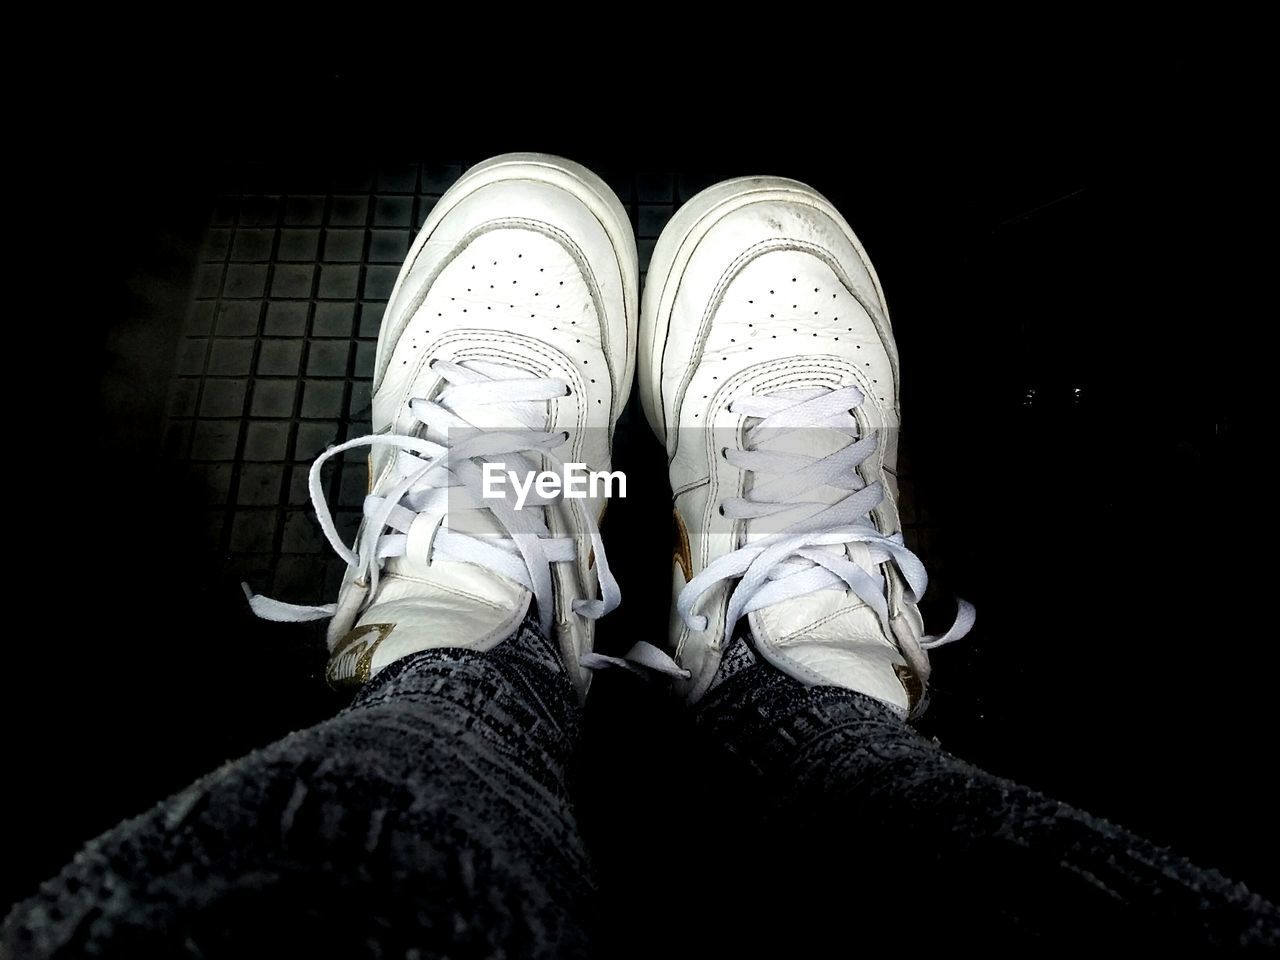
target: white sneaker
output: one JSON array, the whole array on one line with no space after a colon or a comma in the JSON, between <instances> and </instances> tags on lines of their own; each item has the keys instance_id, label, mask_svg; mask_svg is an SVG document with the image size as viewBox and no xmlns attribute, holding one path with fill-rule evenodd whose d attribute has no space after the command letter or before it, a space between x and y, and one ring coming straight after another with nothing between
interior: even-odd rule
<instances>
[{"instance_id":1,"label":"white sneaker","mask_svg":"<svg viewBox=\"0 0 1280 960\"><path fill-rule=\"evenodd\" d=\"M254 611L268 619L297 620L329 617L330 682L362 682L405 655L433 647L491 648L514 632L534 600L542 628L558 638L567 668L584 695L591 675L578 662L593 647L594 621L617 605L620 596L603 551L593 501L558 499L544 506L514 510L506 501L476 500L482 460L515 464L522 455L539 470L580 462L595 470L609 469L613 429L630 392L634 368L638 281L636 249L628 215L604 181L576 163L536 153L495 157L470 169L438 202L413 243L391 295L379 335L373 384L372 435L334 446L317 460L311 471L311 497L325 535L349 565L335 605L305 608L251 596ZM319 481L324 459L356 446L369 448L370 489L357 542L349 548L338 536Z\"/></svg>"},{"instance_id":2,"label":"white sneaker","mask_svg":"<svg viewBox=\"0 0 1280 960\"><path fill-rule=\"evenodd\" d=\"M676 663L690 673L679 685L691 700L707 692L738 619L746 615L753 649L781 670L805 683L841 686L872 696L907 714L922 706L929 674L928 649L963 636L973 624L973 608L963 602L956 624L943 637L926 637L916 603L928 582L922 564L903 544L895 500L899 373L897 352L880 283L858 239L831 203L807 185L779 178L744 178L715 185L688 201L666 227L654 251L642 299L639 386L646 417L668 452L677 532L671 638Z\"/></svg>"}]
</instances>

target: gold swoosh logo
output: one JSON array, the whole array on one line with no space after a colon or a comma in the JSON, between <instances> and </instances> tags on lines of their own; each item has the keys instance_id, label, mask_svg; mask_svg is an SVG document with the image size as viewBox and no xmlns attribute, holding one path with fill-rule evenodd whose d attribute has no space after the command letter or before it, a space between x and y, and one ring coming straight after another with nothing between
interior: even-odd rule
<instances>
[{"instance_id":1,"label":"gold swoosh logo","mask_svg":"<svg viewBox=\"0 0 1280 960\"><path fill-rule=\"evenodd\" d=\"M348 633L336 644L330 657L326 671L326 679L330 686L337 688L361 684L369 679L373 655L379 646L393 630L396 625L388 623L373 623L358 627Z\"/></svg>"},{"instance_id":2,"label":"gold swoosh logo","mask_svg":"<svg viewBox=\"0 0 1280 960\"><path fill-rule=\"evenodd\" d=\"M693 579L693 570L689 536L679 508L673 510L674 520L673 560L681 566L686 583Z\"/></svg>"},{"instance_id":3,"label":"gold swoosh logo","mask_svg":"<svg viewBox=\"0 0 1280 960\"><path fill-rule=\"evenodd\" d=\"M911 667L901 664L894 664L893 668L896 675L908 695L908 712L913 711L924 694L924 687L919 677Z\"/></svg>"}]
</instances>

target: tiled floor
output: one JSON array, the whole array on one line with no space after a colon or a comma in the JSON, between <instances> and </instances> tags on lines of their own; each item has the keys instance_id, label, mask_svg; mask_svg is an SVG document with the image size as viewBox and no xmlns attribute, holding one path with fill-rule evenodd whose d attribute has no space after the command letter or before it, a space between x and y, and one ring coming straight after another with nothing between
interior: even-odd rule
<instances>
[{"instance_id":1,"label":"tiled floor","mask_svg":"<svg viewBox=\"0 0 1280 960\"><path fill-rule=\"evenodd\" d=\"M307 503L308 462L329 445L368 430L369 387L377 334L385 303L414 233L438 197L461 172L461 164L413 165L317 179L306 193L291 192L292 184L228 184L217 200L206 235L167 410L164 446L171 456L189 461L207 493L210 545L260 582L255 585L293 599L317 594L328 565L330 586L341 570L332 562ZM362 461L338 465L325 480L337 509L339 526L349 536L357 525L364 482Z\"/></svg>"}]
</instances>

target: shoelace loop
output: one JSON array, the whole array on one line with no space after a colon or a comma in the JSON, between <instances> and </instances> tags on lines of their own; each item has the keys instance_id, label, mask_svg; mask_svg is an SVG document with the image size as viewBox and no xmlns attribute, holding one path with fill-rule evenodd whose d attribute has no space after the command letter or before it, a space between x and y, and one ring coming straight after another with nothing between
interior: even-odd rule
<instances>
[{"instance_id":1,"label":"shoelace loop","mask_svg":"<svg viewBox=\"0 0 1280 960\"><path fill-rule=\"evenodd\" d=\"M478 360L455 362L436 359L430 368L446 382L434 400L413 398L408 405L418 427L413 434L382 434L356 438L327 448L312 464L308 484L312 505L327 541L355 572L355 580L368 584L368 598L375 598L383 561L406 553L409 528L420 514L445 515L461 508L487 508L506 536L482 539L441 526L432 540L432 556L482 566L522 585L535 596L542 629L550 636L554 609L551 563L576 561L574 537L552 537L541 507L549 503L532 492L520 511L504 498L481 498L481 461L513 458L528 465L527 453L546 459L552 468L564 470L564 463L552 452L570 438L565 431L545 431L545 402L569 395L569 384L555 378L534 376L508 365ZM356 544L347 547L338 531L321 484L322 467L329 459L353 448L381 446L397 447L390 485L364 501L364 521ZM595 621L617 607L621 594L610 569L595 518L581 500L565 500L590 538L601 589L600 598L574 600L573 611ZM310 606L286 604L245 589L255 614L266 619L298 622L333 617L337 605ZM479 429L467 418L486 406L503 406L503 420L511 428Z\"/></svg>"}]
</instances>

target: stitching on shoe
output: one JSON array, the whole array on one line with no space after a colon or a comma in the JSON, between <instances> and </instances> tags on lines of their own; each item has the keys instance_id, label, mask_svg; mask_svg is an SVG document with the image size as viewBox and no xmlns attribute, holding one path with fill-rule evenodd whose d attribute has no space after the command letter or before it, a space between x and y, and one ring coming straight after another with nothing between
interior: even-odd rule
<instances>
[{"instance_id":1,"label":"stitching on shoe","mask_svg":"<svg viewBox=\"0 0 1280 960\"><path fill-rule=\"evenodd\" d=\"M886 316L883 329L876 317L876 311L858 295L848 274L833 252L822 246L790 238L770 238L758 242L744 250L725 268L708 298L694 343L690 361L674 398L674 412L682 409L683 401L710 336L712 323L729 285L749 263L768 253L792 251L811 254L831 269L844 290L857 301L871 320L883 342L893 340ZM897 379L891 359L890 366L896 397Z\"/></svg>"},{"instance_id":2,"label":"stitching on shoe","mask_svg":"<svg viewBox=\"0 0 1280 960\"><path fill-rule=\"evenodd\" d=\"M550 223L528 218L504 218L479 224L458 240L457 244L438 265L434 273L424 279L422 293L411 300L403 312L403 323L400 319L401 311L397 309L396 324L392 337L397 344L411 324L444 270L481 236L504 229L524 229L539 233L560 244L581 272L590 299L596 311L605 366L612 384L616 382L610 351L607 317L599 284L584 253L569 235ZM371 391L376 394L390 366L390 353L388 353L386 367L376 371ZM414 259L414 264L429 245L425 243ZM404 268L404 277L412 272L413 266ZM625 313L625 289L621 289L624 305Z\"/></svg>"}]
</instances>

